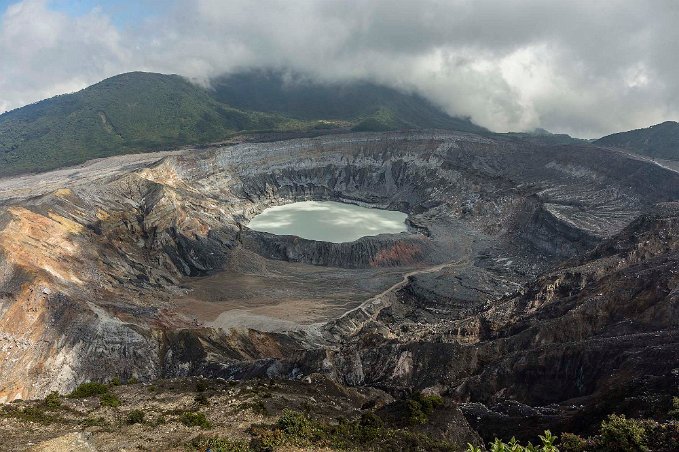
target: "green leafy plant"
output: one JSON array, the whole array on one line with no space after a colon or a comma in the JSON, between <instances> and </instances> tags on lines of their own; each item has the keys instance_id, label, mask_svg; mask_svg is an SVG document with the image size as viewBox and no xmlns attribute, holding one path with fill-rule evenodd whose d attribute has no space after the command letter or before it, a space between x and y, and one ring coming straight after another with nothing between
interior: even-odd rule
<instances>
[{"instance_id":1,"label":"green leafy plant","mask_svg":"<svg viewBox=\"0 0 679 452\"><path fill-rule=\"evenodd\" d=\"M601 423L600 432L601 441L608 450L643 451L648 450L646 442L647 438L646 428L642 420L634 419L629 419L622 415L611 414L606 420Z\"/></svg>"},{"instance_id":2,"label":"green leafy plant","mask_svg":"<svg viewBox=\"0 0 679 452\"><path fill-rule=\"evenodd\" d=\"M492 452L558 452L556 445L558 438L548 430L546 430L543 435L539 435L542 445L536 446L529 442L524 446L519 443L513 436L508 443L496 438L493 442L489 444L489 450ZM481 449L469 443L465 452L479 452Z\"/></svg>"}]
</instances>

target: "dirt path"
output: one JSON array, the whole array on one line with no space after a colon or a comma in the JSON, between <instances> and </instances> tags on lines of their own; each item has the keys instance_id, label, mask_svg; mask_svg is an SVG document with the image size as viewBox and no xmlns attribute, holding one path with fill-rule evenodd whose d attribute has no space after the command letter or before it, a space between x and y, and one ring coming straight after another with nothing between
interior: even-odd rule
<instances>
[{"instance_id":1,"label":"dirt path","mask_svg":"<svg viewBox=\"0 0 679 452\"><path fill-rule=\"evenodd\" d=\"M381 310L387 307L391 304L388 295L393 293L405 287L413 276L441 271L446 268L460 267L468 265L470 262L469 255L466 257L457 261L440 264L434 266L411 271L403 275L402 280L380 293L368 299L355 308L348 311L339 317L326 323L321 328L327 333L336 338L342 336L350 336L358 331L369 321L377 316Z\"/></svg>"},{"instance_id":2,"label":"dirt path","mask_svg":"<svg viewBox=\"0 0 679 452\"><path fill-rule=\"evenodd\" d=\"M397 291L405 287L411 277L421 274L434 273L444 269L444 268L464 266L469 264L469 258L465 258L455 262L445 263L434 266L412 271L404 275L402 280L379 294L372 297L368 301L380 298L388 293Z\"/></svg>"}]
</instances>

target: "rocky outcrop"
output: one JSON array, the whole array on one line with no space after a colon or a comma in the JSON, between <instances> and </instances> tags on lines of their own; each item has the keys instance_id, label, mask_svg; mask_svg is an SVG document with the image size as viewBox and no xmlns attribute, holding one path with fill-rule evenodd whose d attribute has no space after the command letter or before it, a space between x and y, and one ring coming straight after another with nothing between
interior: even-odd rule
<instances>
[{"instance_id":1,"label":"rocky outcrop","mask_svg":"<svg viewBox=\"0 0 679 452\"><path fill-rule=\"evenodd\" d=\"M679 341L677 317L679 306L679 204L669 203L657 207L583 257L528 284L517 295L496 299L478 314L423 328L406 315L410 304L419 302L409 287L403 289L398 300L384 310L335 355L333 371L350 384L372 385L398 390L433 387L462 401L473 402L468 409L470 421L489 436L521 434L529 438L548 426L568 430L585 430L614 408L618 412L647 415L664 414L676 389L678 363L676 356ZM532 421L517 429L512 418ZM512 403L518 407L513 411L500 407Z\"/></svg>"},{"instance_id":2,"label":"rocky outcrop","mask_svg":"<svg viewBox=\"0 0 679 452\"><path fill-rule=\"evenodd\" d=\"M348 268L411 266L424 262L427 256L432 255L432 243L421 236L400 234L402 235L387 234L371 237L364 237L353 242L339 243L322 242L300 238L295 236L281 236L249 230L240 236L240 241L244 247L268 258L326 266Z\"/></svg>"}]
</instances>

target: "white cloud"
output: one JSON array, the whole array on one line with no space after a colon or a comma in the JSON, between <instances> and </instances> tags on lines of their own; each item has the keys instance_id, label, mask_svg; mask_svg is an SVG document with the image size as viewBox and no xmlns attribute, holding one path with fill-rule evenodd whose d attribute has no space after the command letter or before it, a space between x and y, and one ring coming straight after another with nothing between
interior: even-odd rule
<instances>
[{"instance_id":1,"label":"white cloud","mask_svg":"<svg viewBox=\"0 0 679 452\"><path fill-rule=\"evenodd\" d=\"M590 137L679 118L679 2L664 0L653 1L653 7L641 0L595 2L580 0L545 2L541 0L439 0L395 1L332 0L324 1L178 0L151 18L124 30L117 29L105 14L97 10L76 18L52 11L45 0L26 0L10 7L2 18L0 33L0 109L14 107L51 95L76 89L116 73L139 69L182 74L203 81L222 73L250 67L275 67L295 70L323 80L367 78L425 95L453 114L467 116L493 130L522 130L538 127Z\"/></svg>"},{"instance_id":2,"label":"white cloud","mask_svg":"<svg viewBox=\"0 0 679 452\"><path fill-rule=\"evenodd\" d=\"M0 23L0 102L4 108L13 108L51 96L80 89L107 76L112 75L127 67L130 57L124 45L120 34L105 16L96 10L76 19L50 10L45 0L28 0L10 6L5 12Z\"/></svg>"}]
</instances>

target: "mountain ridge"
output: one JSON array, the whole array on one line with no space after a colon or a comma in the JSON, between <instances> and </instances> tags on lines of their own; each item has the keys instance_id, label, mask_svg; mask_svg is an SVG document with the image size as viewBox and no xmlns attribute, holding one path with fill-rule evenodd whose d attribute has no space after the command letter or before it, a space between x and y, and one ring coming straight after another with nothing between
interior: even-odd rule
<instances>
[{"instance_id":1,"label":"mountain ridge","mask_svg":"<svg viewBox=\"0 0 679 452\"><path fill-rule=\"evenodd\" d=\"M666 121L649 127L611 134L594 141L593 143L597 145L618 147L632 152L654 158L658 158L672 160L679 160L679 123L674 121Z\"/></svg>"},{"instance_id":2,"label":"mountain ridge","mask_svg":"<svg viewBox=\"0 0 679 452\"><path fill-rule=\"evenodd\" d=\"M356 82L342 85L298 84L294 90L284 89L283 77L277 73L236 75L215 79L214 89L205 89L180 76L141 72L131 72L111 77L75 93L57 96L0 115L0 176L44 171L82 163L90 159L130 153L164 150L185 145L198 145L227 139L237 133L266 132L295 132L312 130L341 129L360 131L380 131L407 128L443 128L475 132L487 131L467 120L453 118L421 97L366 82ZM268 93L252 101L246 98L259 90ZM278 103L273 108L267 107L267 98Z\"/></svg>"}]
</instances>

